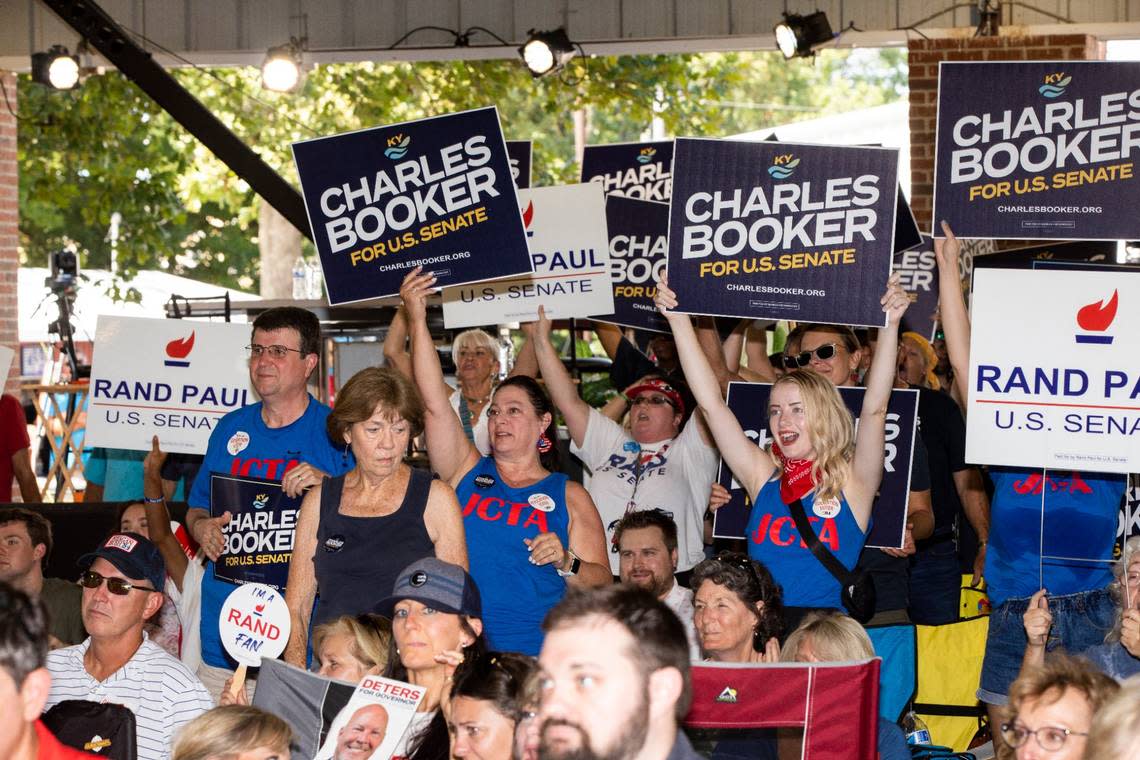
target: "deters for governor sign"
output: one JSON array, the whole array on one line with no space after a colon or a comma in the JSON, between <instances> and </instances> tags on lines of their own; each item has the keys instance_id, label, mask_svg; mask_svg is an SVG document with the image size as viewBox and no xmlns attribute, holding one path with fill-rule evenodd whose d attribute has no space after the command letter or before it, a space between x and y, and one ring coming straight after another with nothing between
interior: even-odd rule
<instances>
[{"instance_id":1,"label":"deters for governor sign","mask_svg":"<svg viewBox=\"0 0 1140 760\"><path fill-rule=\"evenodd\" d=\"M672 189L672 166L674 143L670 140L635 143L626 143L586 146L583 152L581 175L581 182L596 182L602 185L607 195L613 194L644 200L664 202L670 200Z\"/></svg>"},{"instance_id":2,"label":"deters for governor sign","mask_svg":"<svg viewBox=\"0 0 1140 760\"><path fill-rule=\"evenodd\" d=\"M958 237L985 238L1121 239L1140 237L1140 221L1135 201L1140 188L1134 165L1140 150L1140 62L1056 62L940 63L933 230L940 237L939 220L947 220Z\"/></svg>"},{"instance_id":3,"label":"deters for governor sign","mask_svg":"<svg viewBox=\"0 0 1140 760\"><path fill-rule=\"evenodd\" d=\"M892 149L678 138L674 156L674 189L671 205L668 263L669 283L678 296L678 311L698 314L878 326L886 325L880 302L890 274L896 200L897 151Z\"/></svg>"},{"instance_id":4,"label":"deters for governor sign","mask_svg":"<svg viewBox=\"0 0 1140 760\"><path fill-rule=\"evenodd\" d=\"M1140 336L1140 273L1120 271L977 269L974 276L968 410L966 461L973 463L1125 473L1140 471Z\"/></svg>"},{"instance_id":5,"label":"deters for governor sign","mask_svg":"<svg viewBox=\"0 0 1140 760\"><path fill-rule=\"evenodd\" d=\"M885 428L883 477L872 511L872 524L866 540L867 547L903 548L910 489L911 466L917 421L918 391L896 389L891 392ZM755 543L769 541L785 545L796 537L796 528L790 518L780 518L774 521L761 521L750 527L751 499L722 460L717 480L730 492L731 501L718 509L714 516L714 536L720 538L744 538ZM749 438L762 448L770 441L768 426L768 400L771 384L734 382L729 384L727 403ZM865 389L856 387L838 387L839 393L858 425ZM818 528L819 539L825 544L839 539L831 520L827 519Z\"/></svg>"},{"instance_id":6,"label":"deters for governor sign","mask_svg":"<svg viewBox=\"0 0 1140 760\"><path fill-rule=\"evenodd\" d=\"M606 217L609 234L609 261L613 295L614 313L606 315L594 315L595 320L659 332L670 333L668 323L656 308L653 299L656 293L656 284L665 267L668 238L669 207L667 203L639 200L610 194L606 199Z\"/></svg>"},{"instance_id":7,"label":"deters for governor sign","mask_svg":"<svg viewBox=\"0 0 1140 760\"><path fill-rule=\"evenodd\" d=\"M437 276L439 285L452 285L532 271L510 166L496 108L491 107L295 143L293 149L315 245L319 253L330 300L332 305L394 295L408 271L419 264Z\"/></svg>"},{"instance_id":8,"label":"deters for governor sign","mask_svg":"<svg viewBox=\"0 0 1140 760\"><path fill-rule=\"evenodd\" d=\"M249 325L100 315L97 320L87 422L87 441L94 446L149 451L153 435L157 435L165 452L204 454L210 434L219 419L228 412L258 400L249 382L247 349L250 338Z\"/></svg>"},{"instance_id":9,"label":"deters for governor sign","mask_svg":"<svg viewBox=\"0 0 1140 760\"><path fill-rule=\"evenodd\" d=\"M518 321L534 321L540 304L551 319L589 316L613 311L613 299L609 276L609 264L604 197L600 186L590 183L576 185L535 188L519 191L535 274L448 288L443 290L443 312L445 325L450 329Z\"/></svg>"}]
</instances>

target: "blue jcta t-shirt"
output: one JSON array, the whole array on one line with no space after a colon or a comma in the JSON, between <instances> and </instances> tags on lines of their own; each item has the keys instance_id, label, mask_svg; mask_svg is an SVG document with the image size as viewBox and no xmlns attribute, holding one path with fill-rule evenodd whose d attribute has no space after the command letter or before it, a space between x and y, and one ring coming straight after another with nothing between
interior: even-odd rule
<instances>
[{"instance_id":1,"label":"blue jcta t-shirt","mask_svg":"<svg viewBox=\"0 0 1140 760\"><path fill-rule=\"evenodd\" d=\"M1013 598L1028 598L1044 587L1052 597L1102 589L1112 581L1111 563L1120 506L1126 487L1125 475L1057 470L1022 470L995 466L989 470L995 489L991 504L991 530L986 558L985 575L989 597L995 606Z\"/></svg>"},{"instance_id":2,"label":"blue jcta t-shirt","mask_svg":"<svg viewBox=\"0 0 1140 760\"><path fill-rule=\"evenodd\" d=\"M205 459L190 494L188 505L209 510L211 473L236 477L251 477L279 481L287 470L305 462L334 477L348 471L355 464L351 454L344 448L335 448L325 428L329 409L310 395L308 405L302 417L285 427L269 428L262 419L260 402L231 412L222 418L211 434ZM203 576L200 626L202 659L209 666L233 669L237 663L226 655L219 633L218 619L225 600L236 585L214 578L214 562L208 562Z\"/></svg>"}]
</instances>

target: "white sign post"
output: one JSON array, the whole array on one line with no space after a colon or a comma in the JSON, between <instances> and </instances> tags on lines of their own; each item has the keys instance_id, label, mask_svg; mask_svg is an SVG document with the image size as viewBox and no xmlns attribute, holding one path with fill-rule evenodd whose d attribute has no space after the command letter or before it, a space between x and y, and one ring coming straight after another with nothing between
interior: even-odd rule
<instances>
[{"instance_id":1,"label":"white sign post","mask_svg":"<svg viewBox=\"0 0 1140 760\"><path fill-rule=\"evenodd\" d=\"M973 294L966 461L973 463L1125 473L1140 471L1140 373L1140 332L1140 274L1122 272L975 269Z\"/></svg>"},{"instance_id":2,"label":"white sign post","mask_svg":"<svg viewBox=\"0 0 1140 760\"><path fill-rule=\"evenodd\" d=\"M276 659L283 651L288 641L291 629L291 617L283 595L272 587L262 584L248 583L236 587L226 599L219 615L219 632L225 651L239 663L231 687L231 692L236 694L243 687L247 667L258 667L263 658Z\"/></svg>"},{"instance_id":3,"label":"white sign post","mask_svg":"<svg viewBox=\"0 0 1140 760\"><path fill-rule=\"evenodd\" d=\"M527 231L529 249L535 272L531 274L443 289L444 323L450 329L510 322L536 320L538 307L542 304L551 319L593 316L613 313L613 298L609 272L609 243L602 186L596 183L519 190L518 194Z\"/></svg>"},{"instance_id":4,"label":"white sign post","mask_svg":"<svg viewBox=\"0 0 1140 760\"><path fill-rule=\"evenodd\" d=\"M94 446L149 451L153 435L157 435L165 452L204 454L210 433L222 415L257 400L249 382L247 346L250 338L249 325L121 317L101 315L97 323L87 426L87 441Z\"/></svg>"}]
</instances>

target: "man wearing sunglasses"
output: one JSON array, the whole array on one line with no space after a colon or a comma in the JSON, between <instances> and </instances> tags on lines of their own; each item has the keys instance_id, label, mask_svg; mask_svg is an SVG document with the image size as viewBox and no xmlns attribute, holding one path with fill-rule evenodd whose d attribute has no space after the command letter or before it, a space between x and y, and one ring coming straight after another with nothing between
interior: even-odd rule
<instances>
[{"instance_id":1,"label":"man wearing sunglasses","mask_svg":"<svg viewBox=\"0 0 1140 760\"><path fill-rule=\"evenodd\" d=\"M164 601L165 564L156 546L138 533L115 533L103 542L97 550L80 558L83 620L90 637L81 644L50 652L46 663L53 680L46 708L68 699L123 704L135 714L138 760L160 760L168 756L175 733L183 725L214 706L203 684L179 661L149 640L143 629L146 620L158 612Z\"/></svg>"}]
</instances>

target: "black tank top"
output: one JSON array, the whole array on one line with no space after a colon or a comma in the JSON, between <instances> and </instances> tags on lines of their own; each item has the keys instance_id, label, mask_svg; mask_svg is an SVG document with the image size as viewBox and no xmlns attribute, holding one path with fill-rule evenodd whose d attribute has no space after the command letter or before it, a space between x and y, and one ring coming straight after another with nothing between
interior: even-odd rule
<instances>
[{"instance_id":1,"label":"black tank top","mask_svg":"<svg viewBox=\"0 0 1140 760\"><path fill-rule=\"evenodd\" d=\"M318 625L344 615L355 615L370 611L375 603L390 594L398 574L404 567L421 558L434 556L435 550L424 523L424 514L432 480L430 471L413 468L400 508L388 515L371 517L346 516L339 513L345 476L324 479L322 488L316 552L313 558L318 595L312 626Z\"/></svg>"}]
</instances>

